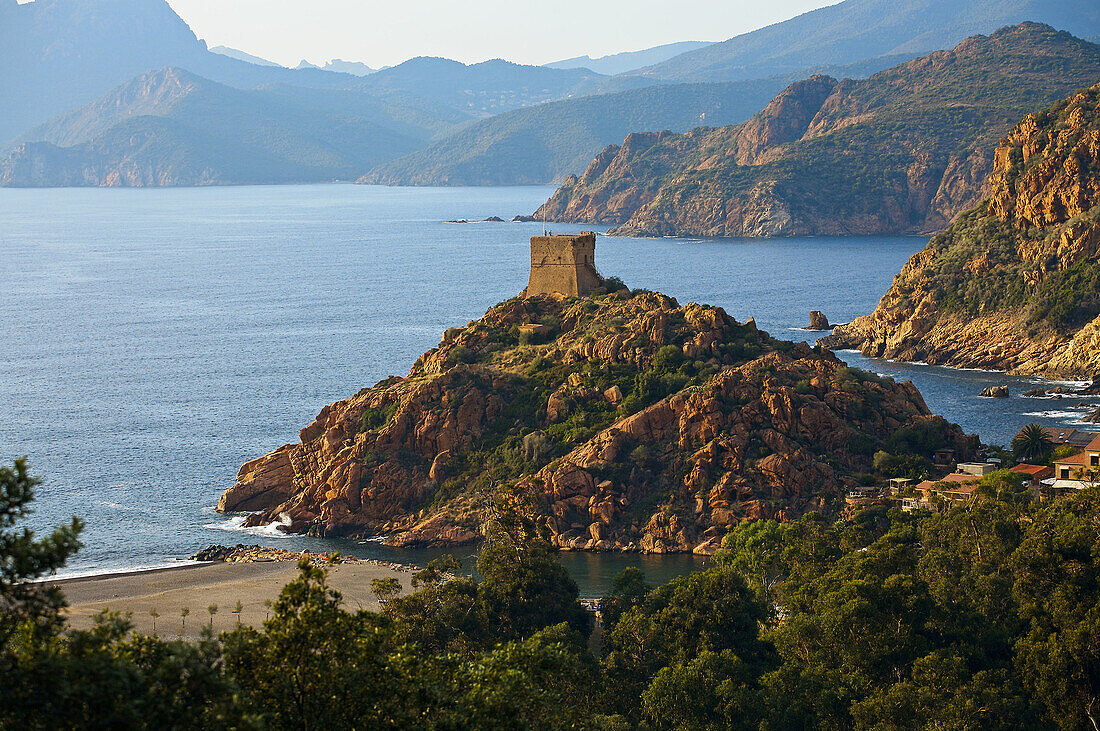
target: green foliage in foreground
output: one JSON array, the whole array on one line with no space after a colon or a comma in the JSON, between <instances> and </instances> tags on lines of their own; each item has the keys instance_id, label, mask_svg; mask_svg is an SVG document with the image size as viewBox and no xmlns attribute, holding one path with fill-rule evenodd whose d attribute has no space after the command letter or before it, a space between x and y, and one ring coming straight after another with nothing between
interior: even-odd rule
<instances>
[{"instance_id":1,"label":"green foliage in foreground","mask_svg":"<svg viewBox=\"0 0 1100 731\"><path fill-rule=\"evenodd\" d=\"M571 579L521 518L496 517L478 564L480 579L452 577L455 564L443 561L417 574L417 591L401 598L388 594L383 613L349 610L326 584L323 570L303 564L261 628L243 628L193 644L132 635L123 617L104 615L92 632L64 632L57 604L16 588L75 550L75 529L42 541L12 531L10 517L0 528L5 614L12 629L0 651L0 728L162 728L659 729L1095 729L1100 687L1100 488L1046 505L1029 504L1006 472L987 477L973 502L938 515L873 508L846 522L831 524L813 513L794 523L759 521L743 524L727 538L712 567L653 589L636 568L623 572L606 601L602 642L592 640ZM0 473L1 515L16 516L34 484L20 464ZM41 557L38 564L12 562L14 547Z\"/></svg>"}]
</instances>

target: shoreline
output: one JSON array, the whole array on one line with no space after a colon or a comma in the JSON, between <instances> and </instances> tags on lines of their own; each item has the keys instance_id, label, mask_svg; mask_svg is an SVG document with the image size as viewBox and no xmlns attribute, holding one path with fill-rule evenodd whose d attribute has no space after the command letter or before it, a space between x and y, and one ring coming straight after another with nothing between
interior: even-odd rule
<instances>
[{"instance_id":1,"label":"shoreline","mask_svg":"<svg viewBox=\"0 0 1100 731\"><path fill-rule=\"evenodd\" d=\"M183 565L109 574L45 580L45 584L60 587L68 603L65 614L72 629L90 629L94 624L94 617L103 610L129 612L134 631L143 634L158 634L167 638L197 639L206 627L220 633L241 625L259 627L271 615L271 606L286 584L298 577L297 560L196 561ZM405 592L411 589L413 567L359 559L326 565L328 587L340 593L346 608L378 611L381 607L371 588L372 580L380 578L397 578ZM318 553L310 555L323 564L326 558Z\"/></svg>"}]
</instances>

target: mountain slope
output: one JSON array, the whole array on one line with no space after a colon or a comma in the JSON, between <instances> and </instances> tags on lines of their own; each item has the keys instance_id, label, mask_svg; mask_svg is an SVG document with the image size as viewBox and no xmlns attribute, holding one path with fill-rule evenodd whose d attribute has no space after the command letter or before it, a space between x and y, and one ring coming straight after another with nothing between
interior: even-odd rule
<instances>
[{"instance_id":1,"label":"mountain slope","mask_svg":"<svg viewBox=\"0 0 1100 731\"><path fill-rule=\"evenodd\" d=\"M1022 116L1100 78L1100 47L1045 26L1028 23L966 40L953 50L935 53L861 80L838 81L820 76L792 85L751 121L737 127L694 130L686 134L636 134L601 153L580 178L571 177L535 215L546 220L619 224L618 233L646 235L764 236L905 233L938 230L982 198L984 181L992 167L991 148Z\"/></svg>"},{"instance_id":2,"label":"mountain slope","mask_svg":"<svg viewBox=\"0 0 1100 731\"><path fill-rule=\"evenodd\" d=\"M953 46L971 35L989 33L1004 26L1029 21L1045 23L1083 38L1100 33L1100 5L1091 0L847 0L677 57L637 72L648 77L679 81L722 81L755 78L827 64L845 64L876 56L902 54L912 57Z\"/></svg>"},{"instance_id":3,"label":"mountain slope","mask_svg":"<svg viewBox=\"0 0 1100 731\"><path fill-rule=\"evenodd\" d=\"M208 49L213 53L215 53L246 62L261 66L276 67L281 65L257 56L226 46L216 46Z\"/></svg>"},{"instance_id":4,"label":"mountain slope","mask_svg":"<svg viewBox=\"0 0 1100 731\"><path fill-rule=\"evenodd\" d=\"M393 545L452 545L476 541L494 486L527 497L555 544L564 548L653 552L714 552L723 534L748 517L795 518L811 509L835 515L843 508L843 489L872 468L874 450L887 444L894 453L918 432L929 450L948 444L964 454L969 450L961 430L930 414L916 388L849 369L828 352L774 340L750 324L739 324L718 308L678 302L655 292L631 296L624 292L592 299L547 296L508 299L465 327L449 330L438 347L421 356L406 378L393 377L323 409L295 443L245 464L217 507L222 511L262 511L248 518L250 526L279 522L291 531L325 535L382 536ZM542 343L527 341L517 328L537 321L550 328Z\"/></svg>"},{"instance_id":5,"label":"mountain slope","mask_svg":"<svg viewBox=\"0 0 1100 731\"><path fill-rule=\"evenodd\" d=\"M780 80L720 84L659 85L631 91L566 100L508 112L477 123L412 154L379 166L359 182L395 185L517 185L559 182L569 173L582 168L603 146L635 129L664 129L685 130L705 122L723 124L741 122L763 106L784 84Z\"/></svg>"},{"instance_id":6,"label":"mountain slope","mask_svg":"<svg viewBox=\"0 0 1100 731\"><path fill-rule=\"evenodd\" d=\"M170 66L183 68L206 78L243 89L276 82L336 89L356 82L356 77L321 71L294 71L279 67L263 67L210 52L164 0L38 0L20 5L9 2L0 3L0 110L0 142L9 140L30 127L93 100L140 74Z\"/></svg>"},{"instance_id":7,"label":"mountain slope","mask_svg":"<svg viewBox=\"0 0 1100 731\"><path fill-rule=\"evenodd\" d=\"M822 342L832 348L856 347L873 356L965 367L994 368L1059 377L1092 377L1100 374L1100 83L1020 122L996 150L990 197L934 239L907 263L872 314L840 328Z\"/></svg>"},{"instance_id":8,"label":"mountain slope","mask_svg":"<svg viewBox=\"0 0 1100 731\"><path fill-rule=\"evenodd\" d=\"M443 58L418 57L393 67L379 71L360 80L358 88L369 90L408 94L479 116L485 116L545 102L595 92L604 80L604 76L585 69L555 69L517 64L497 59L469 65ZM629 81L633 86L646 85L642 79Z\"/></svg>"},{"instance_id":9,"label":"mountain slope","mask_svg":"<svg viewBox=\"0 0 1100 731\"><path fill-rule=\"evenodd\" d=\"M751 81L701 84L657 84L627 91L595 94L506 112L478 122L405 157L386 163L371 171L361 182L392 185L514 185L560 183L568 175L583 171L587 163L602 149L636 130L685 130L701 125L739 124L764 107L776 92L800 76L786 75ZM885 59L874 59L838 68L827 68L827 72L865 76L893 65ZM600 89L617 86L614 79L601 84Z\"/></svg>"},{"instance_id":10,"label":"mountain slope","mask_svg":"<svg viewBox=\"0 0 1100 731\"><path fill-rule=\"evenodd\" d=\"M464 120L456 111L410 107L359 92L276 86L257 90L238 90L177 69L166 69L137 78L94 102L27 132L0 165L0 186L105 185L197 185L201 184L294 182L353 179L374 164L424 145L433 135Z\"/></svg>"},{"instance_id":11,"label":"mountain slope","mask_svg":"<svg viewBox=\"0 0 1100 731\"><path fill-rule=\"evenodd\" d=\"M681 54L711 45L712 42L700 41L684 41L654 47L637 51L612 54L596 58L586 55L545 64L546 67L560 69L585 68L609 76L627 73L645 67L657 64Z\"/></svg>"}]
</instances>

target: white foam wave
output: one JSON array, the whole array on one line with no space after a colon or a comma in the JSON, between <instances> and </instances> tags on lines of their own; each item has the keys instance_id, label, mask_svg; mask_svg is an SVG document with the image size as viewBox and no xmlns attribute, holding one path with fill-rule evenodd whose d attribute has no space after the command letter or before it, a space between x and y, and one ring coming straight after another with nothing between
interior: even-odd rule
<instances>
[{"instance_id":1,"label":"white foam wave","mask_svg":"<svg viewBox=\"0 0 1100 731\"><path fill-rule=\"evenodd\" d=\"M244 523L248 516L235 516L222 522L207 524L203 528L239 532L258 537L287 538L293 537L287 531L292 521L289 515L282 513L279 520L263 526L245 527Z\"/></svg>"},{"instance_id":2,"label":"white foam wave","mask_svg":"<svg viewBox=\"0 0 1100 731\"><path fill-rule=\"evenodd\" d=\"M1059 410L1046 410L1048 411L1030 412L1024 412L1023 416L1027 416L1051 419L1059 419L1076 420L1082 415L1078 412Z\"/></svg>"}]
</instances>

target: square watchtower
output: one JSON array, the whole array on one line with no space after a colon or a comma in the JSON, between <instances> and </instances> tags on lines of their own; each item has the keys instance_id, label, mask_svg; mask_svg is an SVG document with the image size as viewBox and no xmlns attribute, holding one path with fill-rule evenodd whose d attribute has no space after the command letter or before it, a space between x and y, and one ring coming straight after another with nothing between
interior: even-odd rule
<instances>
[{"instance_id":1,"label":"square watchtower","mask_svg":"<svg viewBox=\"0 0 1100 731\"><path fill-rule=\"evenodd\" d=\"M596 237L594 232L585 231L577 235L560 235L536 236L531 238L531 265L529 283L524 296L555 293L571 296L586 296L603 287L606 283L596 270L594 260Z\"/></svg>"}]
</instances>

